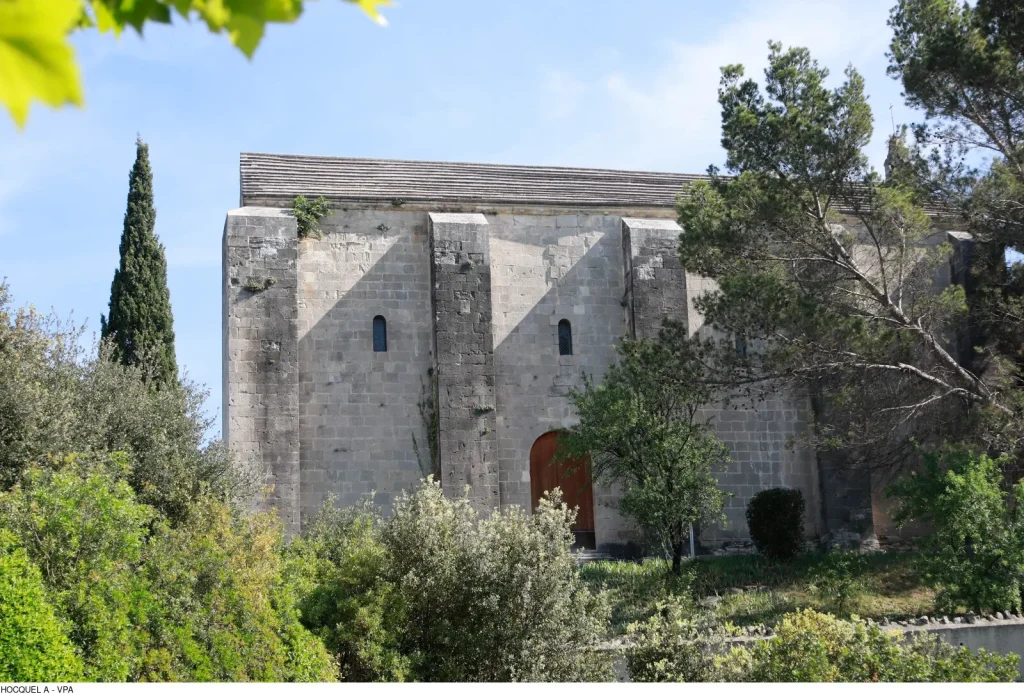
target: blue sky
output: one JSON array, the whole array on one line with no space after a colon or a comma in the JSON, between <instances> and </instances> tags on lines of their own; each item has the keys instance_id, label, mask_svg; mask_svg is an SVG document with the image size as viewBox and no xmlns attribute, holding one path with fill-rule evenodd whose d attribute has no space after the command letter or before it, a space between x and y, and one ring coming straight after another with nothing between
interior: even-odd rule
<instances>
[{"instance_id":1,"label":"blue sky","mask_svg":"<svg viewBox=\"0 0 1024 694\"><path fill-rule=\"evenodd\" d=\"M220 414L220 245L225 212L238 206L238 156L241 151L600 167L696 172L722 160L716 92L719 65L742 62L751 74L761 75L769 39L805 46L839 79L850 62L864 74L877 129L869 154L881 169L892 108L897 123L916 119L903 105L898 84L886 76L887 13L894 0L736 0L720 2L681 0L404 0L385 12L390 26L380 29L346 2L312 1L297 25L272 26L251 62L199 23L148 28L145 38L81 33L75 41L86 90L85 110L33 108L27 128L18 132L8 118L0 118L0 278L6 277L17 305L30 303L98 330L99 315L107 310L137 132L149 143L155 179L157 232L166 247L180 367L211 389L210 414Z\"/></svg>"}]
</instances>

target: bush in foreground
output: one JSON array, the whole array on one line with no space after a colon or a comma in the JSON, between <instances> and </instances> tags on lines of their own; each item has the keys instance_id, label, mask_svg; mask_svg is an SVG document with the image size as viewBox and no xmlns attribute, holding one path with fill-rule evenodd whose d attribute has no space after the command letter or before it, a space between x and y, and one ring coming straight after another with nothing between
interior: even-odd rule
<instances>
[{"instance_id":1,"label":"bush in foreground","mask_svg":"<svg viewBox=\"0 0 1024 694\"><path fill-rule=\"evenodd\" d=\"M849 622L808 610L787 616L780 625L776 637L758 642L751 649L735 648L722 660L721 669L734 679L757 682L1008 682L1016 680L1019 656L988 653L982 650L976 656L966 647L955 647L932 635L921 635L907 638L899 631L884 632L879 627L859 621Z\"/></svg>"},{"instance_id":2,"label":"bush in foreground","mask_svg":"<svg viewBox=\"0 0 1024 694\"><path fill-rule=\"evenodd\" d=\"M10 532L0 531L0 682L77 681L82 677L82 664L68 638L64 628L48 600L39 570L29 560Z\"/></svg>"},{"instance_id":3,"label":"bush in foreground","mask_svg":"<svg viewBox=\"0 0 1024 694\"><path fill-rule=\"evenodd\" d=\"M976 611L1017 610L1021 607L1021 575L1024 568L1024 481L1018 481L1008 492L1004 480L1003 466L1010 460L1005 456L997 459L962 448L949 448L924 455L924 468L897 481L889 492L901 500L895 518L900 524L915 520L928 522L931 531L921 540L926 550L924 557L930 581L939 587L936 603L938 610L952 612L962 605Z\"/></svg>"},{"instance_id":4,"label":"bush in foreground","mask_svg":"<svg viewBox=\"0 0 1024 694\"><path fill-rule=\"evenodd\" d=\"M213 498L197 503L186 522L176 527L162 526L153 536L145 567L146 579L153 601L146 613L151 639L142 678L149 680L188 681L236 681L303 682L336 681L337 665L321 641L301 625L297 593L284 558L282 529L275 513L244 514Z\"/></svg>"},{"instance_id":5,"label":"bush in foreground","mask_svg":"<svg viewBox=\"0 0 1024 694\"><path fill-rule=\"evenodd\" d=\"M295 594L285 576L280 527L274 514L247 515L210 496L193 499L187 518L173 526L153 507L140 502L127 480L131 473L127 455L75 456L43 466L31 466L11 490L0 493L0 532L14 538L38 573L47 596L82 662L79 673L68 672L68 678L96 681L283 681L335 679L335 665L324 646L299 623Z\"/></svg>"},{"instance_id":6,"label":"bush in foreground","mask_svg":"<svg viewBox=\"0 0 1024 694\"><path fill-rule=\"evenodd\" d=\"M635 628L636 645L627 652L628 669L635 681L831 682L1011 682L1017 678L1019 657L981 651L974 655L968 648L949 645L932 634L907 638L899 631L882 631L878 626L860 621L845 621L809 610L785 616L774 636L749 645L736 645L726 650L728 629L707 617L697 618L684 616L679 612L656 616Z\"/></svg>"},{"instance_id":7,"label":"bush in foreground","mask_svg":"<svg viewBox=\"0 0 1024 694\"><path fill-rule=\"evenodd\" d=\"M402 653L399 638L404 611L394 586L381 577L387 553L379 538L381 518L370 505L341 509L334 507L330 498L315 518L308 524L302 537L294 540L289 550L293 580L302 597L300 606L303 622L337 659L340 678L344 681L404 681L412 678L410 657Z\"/></svg>"},{"instance_id":8,"label":"bush in foreground","mask_svg":"<svg viewBox=\"0 0 1024 694\"><path fill-rule=\"evenodd\" d=\"M632 642L627 654L627 669L631 680L637 682L709 682L720 680L718 660L725 651L727 631L713 613L688 611L685 601L671 600L658 606L658 611L645 622L629 625L626 630Z\"/></svg>"},{"instance_id":9,"label":"bush in foreground","mask_svg":"<svg viewBox=\"0 0 1024 694\"><path fill-rule=\"evenodd\" d=\"M304 623L338 655L344 678L358 680L481 681L581 681L610 679L609 660L594 649L606 634L608 613L605 604L582 584L571 550L573 513L556 497L543 500L536 513L529 515L514 507L480 520L467 501L446 499L438 484L428 480L412 493L397 498L390 517L383 520L371 510L340 512L327 507L295 550L305 564L310 593L302 605Z\"/></svg>"},{"instance_id":10,"label":"bush in foreground","mask_svg":"<svg viewBox=\"0 0 1024 694\"><path fill-rule=\"evenodd\" d=\"M751 498L746 509L746 518L751 538L759 552L767 558L786 561L791 559L801 552L803 545L804 502L802 494L798 489L774 488L760 491Z\"/></svg>"}]
</instances>

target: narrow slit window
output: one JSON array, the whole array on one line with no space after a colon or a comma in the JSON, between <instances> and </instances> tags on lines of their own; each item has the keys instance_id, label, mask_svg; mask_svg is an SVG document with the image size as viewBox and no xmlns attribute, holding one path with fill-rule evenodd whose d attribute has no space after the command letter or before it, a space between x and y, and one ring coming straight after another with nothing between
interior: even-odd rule
<instances>
[{"instance_id":1,"label":"narrow slit window","mask_svg":"<svg viewBox=\"0 0 1024 694\"><path fill-rule=\"evenodd\" d=\"M559 355L573 355L572 332L570 322L565 319L561 319L558 324Z\"/></svg>"},{"instance_id":2,"label":"narrow slit window","mask_svg":"<svg viewBox=\"0 0 1024 694\"><path fill-rule=\"evenodd\" d=\"M735 339L735 343L737 355L742 359L745 359L747 355L747 344L745 336L741 335L737 335Z\"/></svg>"},{"instance_id":3,"label":"narrow slit window","mask_svg":"<svg viewBox=\"0 0 1024 694\"><path fill-rule=\"evenodd\" d=\"M377 315L373 320L373 352L387 352L387 327L385 317Z\"/></svg>"}]
</instances>

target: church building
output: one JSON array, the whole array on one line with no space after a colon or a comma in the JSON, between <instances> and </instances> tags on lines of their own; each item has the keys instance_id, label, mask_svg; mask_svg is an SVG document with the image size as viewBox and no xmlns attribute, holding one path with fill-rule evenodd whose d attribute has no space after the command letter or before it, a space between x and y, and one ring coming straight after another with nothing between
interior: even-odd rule
<instances>
[{"instance_id":1,"label":"church building","mask_svg":"<svg viewBox=\"0 0 1024 694\"><path fill-rule=\"evenodd\" d=\"M616 358L615 346L623 336L654 337L665 317L685 321L692 333L703 324L693 300L710 285L680 267L675 202L684 187L699 176L615 170L246 154L241 155L241 207L228 212L223 235L223 419L225 440L241 462L262 465L272 489L270 497L290 533L296 533L331 493L345 506L370 495L382 507L427 474L437 474L448 495L467 493L473 505L483 512L514 504L531 509L545 491L557 485L579 510L575 530L580 546L621 554L635 553L642 539L618 509L616 489L590 483L584 470L568 480L551 464L558 430L576 423L568 395L585 374L598 378ZM881 498L869 480L841 481L805 442L813 435L808 396L794 394L743 408L711 411L719 438L729 446L734 464L717 476L728 493L725 525L700 529L705 551L743 545L748 537L744 507L756 491L781 485L803 491L808 539L851 535L864 541L891 530ZM292 205L297 196L327 198L333 213L321 219L319 234L299 238Z\"/></svg>"}]
</instances>

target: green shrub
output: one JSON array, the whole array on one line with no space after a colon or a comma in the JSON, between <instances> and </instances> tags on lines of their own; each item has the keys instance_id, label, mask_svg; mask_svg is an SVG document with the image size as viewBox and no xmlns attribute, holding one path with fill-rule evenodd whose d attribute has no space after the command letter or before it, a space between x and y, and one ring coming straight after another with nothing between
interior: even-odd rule
<instances>
[{"instance_id":1,"label":"green shrub","mask_svg":"<svg viewBox=\"0 0 1024 694\"><path fill-rule=\"evenodd\" d=\"M216 499L199 499L186 522L174 528L163 525L153 535L144 568L151 599L145 626L149 634L149 657L137 679L177 681L335 681L336 663L319 640L301 625L297 593L282 557L283 539L276 513L245 515Z\"/></svg>"},{"instance_id":2,"label":"green shrub","mask_svg":"<svg viewBox=\"0 0 1024 694\"><path fill-rule=\"evenodd\" d=\"M304 536L293 541L289 550L294 568L294 581L303 597L300 603L302 621L337 658L341 680L347 681L405 681L411 676L409 658L401 654L399 638L404 611L394 585L382 579L382 571L386 552L379 539L379 518L369 505L341 510L335 507L333 498L328 498L320 512L307 527Z\"/></svg>"},{"instance_id":3,"label":"green shrub","mask_svg":"<svg viewBox=\"0 0 1024 694\"><path fill-rule=\"evenodd\" d=\"M126 681L138 669L145 646L145 636L136 628L145 599L145 586L139 575L149 524L157 517L152 508L138 503L125 479L127 462L124 455L107 460L74 456L52 468L31 467L23 476L21 484L0 496L0 525L16 536L33 563L40 568L50 601L69 626L69 637L82 655L84 679L101 681Z\"/></svg>"},{"instance_id":4,"label":"green shrub","mask_svg":"<svg viewBox=\"0 0 1024 694\"><path fill-rule=\"evenodd\" d=\"M951 448L925 455L923 470L898 480L889 492L899 498L900 505L894 517L900 523L919 520L929 523L930 531L922 540L926 551L923 557L929 578L939 589L935 604L939 610L951 612L963 605L981 613L986 610L1019 610L1021 606L1021 574L1024 563L1024 481L1017 482L1009 493L1003 487L1003 467L1009 460L1005 457L995 459L960 448Z\"/></svg>"},{"instance_id":5,"label":"green shrub","mask_svg":"<svg viewBox=\"0 0 1024 694\"><path fill-rule=\"evenodd\" d=\"M49 597L83 660L82 678L99 681L249 681L334 680L336 665L321 643L300 624L295 591L281 558L283 537L275 514L246 515L210 495L194 499L184 520L171 526L152 506L140 503L126 479L131 475L127 456L121 454L105 458L82 456L27 470L18 486L0 495L0 526L16 538L39 571Z\"/></svg>"},{"instance_id":6,"label":"green shrub","mask_svg":"<svg viewBox=\"0 0 1024 694\"><path fill-rule=\"evenodd\" d=\"M845 621L809 610L785 616L773 637L745 645L735 645L726 650L729 629L707 615L684 615L672 611L657 616L635 629L636 642L627 652L627 664L633 681L828 682L958 682L962 681L1009 682L1017 679L1019 656L994 654L981 650L975 655L967 647L953 647L932 634L907 638L899 631L883 632L879 627L859 621Z\"/></svg>"},{"instance_id":7,"label":"green shrub","mask_svg":"<svg viewBox=\"0 0 1024 694\"><path fill-rule=\"evenodd\" d=\"M82 677L82 664L69 640L64 627L47 598L39 570L29 560L24 550L17 545L14 536L6 531L0 531L0 682L79 681Z\"/></svg>"},{"instance_id":8,"label":"green shrub","mask_svg":"<svg viewBox=\"0 0 1024 694\"><path fill-rule=\"evenodd\" d=\"M545 500L531 516L514 507L480 520L466 499L449 500L429 478L418 489L397 499L387 520L327 512L302 542L307 576L316 575L310 595L303 600L305 624L324 639L340 657L347 677L381 680L401 678L422 681L574 681L610 678L609 659L594 650L606 633L608 612L603 600L589 592L581 580L571 551L573 511L566 509L557 496Z\"/></svg>"},{"instance_id":9,"label":"green shrub","mask_svg":"<svg viewBox=\"0 0 1024 694\"><path fill-rule=\"evenodd\" d=\"M673 600L658 605L658 612L644 622L630 625L626 630L632 642L627 652L627 669L631 680L637 682L701 682L714 681L719 678L717 659L725 650L727 632L712 614L705 612L692 613L685 604Z\"/></svg>"},{"instance_id":10,"label":"green shrub","mask_svg":"<svg viewBox=\"0 0 1024 694\"><path fill-rule=\"evenodd\" d=\"M210 492L224 499L252 494L259 486L258 470L247 471L233 464L222 444L206 442L213 421L204 414L206 392L187 380L172 388L151 388L152 366L125 367L109 359L110 345L101 345L90 357L79 347L82 330L31 310L12 310L7 287L0 282L0 492L19 482L27 466L53 457L62 458L72 453L101 455L121 450L132 458L127 480L141 501L154 506L175 523L187 514L191 500Z\"/></svg>"},{"instance_id":11,"label":"green shrub","mask_svg":"<svg viewBox=\"0 0 1024 694\"><path fill-rule=\"evenodd\" d=\"M1004 655L988 653L982 650L975 656L967 647L955 647L941 641L934 635L921 636L907 640L900 631L884 632L876 626L859 621L843 621L807 609L784 618L774 637L760 641L749 648L735 647L719 663L720 675L731 680L762 682L936 682L957 681L1008 682L1016 680L1019 658L1016 654Z\"/></svg>"},{"instance_id":12,"label":"green shrub","mask_svg":"<svg viewBox=\"0 0 1024 694\"><path fill-rule=\"evenodd\" d=\"M319 223L322 218L333 214L328 201L322 195L310 201L306 196L299 195L294 198L292 212L297 222L297 234L300 239L309 237L314 238L320 238L320 228Z\"/></svg>"},{"instance_id":13,"label":"green shrub","mask_svg":"<svg viewBox=\"0 0 1024 694\"><path fill-rule=\"evenodd\" d=\"M811 590L822 598L823 600L837 616L848 616L864 588L858 576L864 571L865 565L864 557L856 552L839 550L828 553L824 562L813 567L810 573Z\"/></svg>"},{"instance_id":14,"label":"green shrub","mask_svg":"<svg viewBox=\"0 0 1024 694\"><path fill-rule=\"evenodd\" d=\"M435 482L424 484L412 495L399 497L394 506L392 518L382 527L382 541L388 552L385 576L400 588L406 614L404 635L412 653L431 654L416 664L422 680L522 681L575 681L607 678L609 674L605 660L592 650L606 633L608 613L603 601L591 594L581 581L571 549L574 539L570 529L576 512L565 507L558 494L543 500L532 516L512 506L479 521L466 500L450 501Z\"/></svg>"},{"instance_id":15,"label":"green shrub","mask_svg":"<svg viewBox=\"0 0 1024 694\"><path fill-rule=\"evenodd\" d=\"M802 493L797 489L774 488L760 491L751 498L746 509L746 517L750 536L758 551L767 558L779 560L790 560L802 551L803 543L804 502Z\"/></svg>"}]
</instances>

